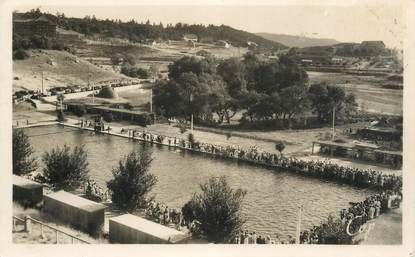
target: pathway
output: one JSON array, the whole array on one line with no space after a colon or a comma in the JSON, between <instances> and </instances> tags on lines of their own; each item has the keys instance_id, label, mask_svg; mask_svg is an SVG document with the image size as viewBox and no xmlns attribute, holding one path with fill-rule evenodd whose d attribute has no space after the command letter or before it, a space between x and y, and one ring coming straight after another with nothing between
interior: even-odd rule
<instances>
[{"instance_id":1,"label":"pathway","mask_svg":"<svg viewBox=\"0 0 415 257\"><path fill-rule=\"evenodd\" d=\"M372 229L368 233L365 240L362 241L361 244L366 245L395 245L402 244L402 207L397 209L393 209L389 212L381 215L373 222Z\"/></svg>"}]
</instances>

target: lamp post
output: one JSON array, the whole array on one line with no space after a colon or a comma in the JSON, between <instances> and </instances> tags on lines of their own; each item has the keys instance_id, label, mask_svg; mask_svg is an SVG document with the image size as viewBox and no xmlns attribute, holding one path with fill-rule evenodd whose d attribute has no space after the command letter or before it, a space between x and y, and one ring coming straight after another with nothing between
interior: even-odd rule
<instances>
[{"instance_id":1,"label":"lamp post","mask_svg":"<svg viewBox=\"0 0 415 257\"><path fill-rule=\"evenodd\" d=\"M191 134L193 134L193 112L192 110L191 117ZM193 99L193 95L191 92L190 97L190 103L192 103Z\"/></svg>"},{"instance_id":2,"label":"lamp post","mask_svg":"<svg viewBox=\"0 0 415 257\"><path fill-rule=\"evenodd\" d=\"M332 115L333 115L332 118L332 141L334 140L335 134L335 106L333 106Z\"/></svg>"}]
</instances>

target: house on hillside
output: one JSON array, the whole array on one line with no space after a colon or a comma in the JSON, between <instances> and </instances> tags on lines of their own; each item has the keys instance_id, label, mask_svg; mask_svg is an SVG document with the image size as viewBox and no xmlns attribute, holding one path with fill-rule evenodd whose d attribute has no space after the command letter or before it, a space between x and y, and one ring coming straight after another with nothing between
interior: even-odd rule
<instances>
[{"instance_id":1,"label":"house on hillside","mask_svg":"<svg viewBox=\"0 0 415 257\"><path fill-rule=\"evenodd\" d=\"M247 41L247 42L246 44L249 50L255 50L259 45L256 43L252 41Z\"/></svg>"},{"instance_id":2,"label":"house on hillside","mask_svg":"<svg viewBox=\"0 0 415 257\"><path fill-rule=\"evenodd\" d=\"M41 15L38 19L13 19L13 33L23 37L29 37L35 35L50 37L56 37L57 31L57 24L52 21L48 19L45 15Z\"/></svg>"},{"instance_id":3,"label":"house on hillside","mask_svg":"<svg viewBox=\"0 0 415 257\"><path fill-rule=\"evenodd\" d=\"M231 46L227 41L223 40L220 40L216 42L216 45L221 47L228 48Z\"/></svg>"},{"instance_id":4,"label":"house on hillside","mask_svg":"<svg viewBox=\"0 0 415 257\"><path fill-rule=\"evenodd\" d=\"M198 36L194 34L186 34L183 36L183 40L187 42L190 42L188 41L195 43L198 41Z\"/></svg>"}]
</instances>

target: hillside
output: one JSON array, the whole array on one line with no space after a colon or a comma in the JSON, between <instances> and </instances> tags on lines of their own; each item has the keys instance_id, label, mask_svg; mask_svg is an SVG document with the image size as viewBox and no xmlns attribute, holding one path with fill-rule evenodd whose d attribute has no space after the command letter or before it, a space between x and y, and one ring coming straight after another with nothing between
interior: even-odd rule
<instances>
[{"instance_id":1,"label":"hillside","mask_svg":"<svg viewBox=\"0 0 415 257\"><path fill-rule=\"evenodd\" d=\"M296 47L300 48L304 47L321 46L325 46L332 45L340 43L339 42L333 39L321 38L313 38L300 36L296 36L283 34L261 33L256 33L256 35L260 36L266 39L278 42L289 47Z\"/></svg>"},{"instance_id":2,"label":"hillside","mask_svg":"<svg viewBox=\"0 0 415 257\"><path fill-rule=\"evenodd\" d=\"M260 49L273 50L278 50L288 48L280 43L269 40L255 34L240 30L224 25L217 26L215 25L189 24L181 23L164 25L160 23L153 23L148 20L146 23L139 23L133 20L126 22L117 21L108 19L104 20L97 19L89 16L82 18L66 17L62 14L57 16L49 13L43 13L39 9L24 13L13 13L13 19L36 19L43 16L60 27L67 30L72 30L88 36L101 37L109 37L127 39L133 42L148 42L149 39L154 40L182 40L184 35L189 34L193 34L197 35L199 41L211 41L216 42L220 40L226 40L234 46L240 47L245 47L248 41L252 41L258 44Z\"/></svg>"},{"instance_id":3,"label":"hillside","mask_svg":"<svg viewBox=\"0 0 415 257\"><path fill-rule=\"evenodd\" d=\"M30 57L24 60L17 60L13 61L13 90L22 89L34 90L41 89L41 73L43 70L44 76L44 89L59 86L65 86L72 85L87 86L88 74L90 74L90 82L122 78L128 78L123 75L108 71L98 67L67 52L52 50L28 50Z\"/></svg>"}]
</instances>

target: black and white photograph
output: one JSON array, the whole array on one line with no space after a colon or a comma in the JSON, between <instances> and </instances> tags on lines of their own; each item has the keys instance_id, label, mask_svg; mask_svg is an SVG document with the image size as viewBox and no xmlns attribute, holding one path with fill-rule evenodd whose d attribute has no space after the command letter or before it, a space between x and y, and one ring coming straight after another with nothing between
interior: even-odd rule
<instances>
[{"instance_id":1,"label":"black and white photograph","mask_svg":"<svg viewBox=\"0 0 415 257\"><path fill-rule=\"evenodd\" d=\"M9 131L9 144L4 147L10 154L10 165L2 167L2 172L9 174L10 199L4 204L12 207L5 218L10 226L2 232L10 235L11 245L87 245L138 245L142 244L253 245L268 244L268 250L309 245L395 246L409 249L403 232L413 235L413 224L404 208L413 209L412 181L406 180L406 173L414 172L406 162L407 136L407 116L414 114L403 103L408 85L407 54L407 23L409 1L364 1L351 4L334 3L261 5L217 4L140 4L92 3L51 4L47 2L14 4L9 14L10 58L10 83L1 85L9 89L8 95L2 95L9 108L10 123L1 124Z\"/></svg>"}]
</instances>

